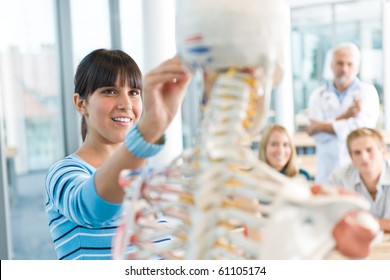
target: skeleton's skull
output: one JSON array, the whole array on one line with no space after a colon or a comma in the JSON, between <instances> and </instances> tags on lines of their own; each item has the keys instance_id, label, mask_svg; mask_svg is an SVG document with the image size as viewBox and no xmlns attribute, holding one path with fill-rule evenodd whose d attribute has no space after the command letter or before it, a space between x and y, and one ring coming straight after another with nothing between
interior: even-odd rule
<instances>
[{"instance_id":1,"label":"skeleton's skull","mask_svg":"<svg viewBox=\"0 0 390 280\"><path fill-rule=\"evenodd\" d=\"M241 71L247 71L254 75L257 82L256 116L251 120L251 124L246 130L251 134L257 134L268 109L268 98L273 86L280 82L283 71L283 56L284 46L289 37L290 21L289 6L286 0L244 0L240 1L230 0L181 0L176 2L176 39L178 52L183 62L192 69L202 68L206 73L220 73L232 68Z\"/></svg>"}]
</instances>

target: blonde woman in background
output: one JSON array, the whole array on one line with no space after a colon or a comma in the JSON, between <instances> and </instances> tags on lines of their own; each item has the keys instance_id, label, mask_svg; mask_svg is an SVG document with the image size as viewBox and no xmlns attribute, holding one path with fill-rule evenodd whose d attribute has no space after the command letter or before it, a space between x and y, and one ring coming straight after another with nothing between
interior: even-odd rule
<instances>
[{"instance_id":1,"label":"blonde woman in background","mask_svg":"<svg viewBox=\"0 0 390 280\"><path fill-rule=\"evenodd\" d=\"M286 128L280 125L275 124L271 124L266 127L263 131L261 139L259 146L259 159L263 161L276 170L285 175L289 177L293 177L300 174L304 176L308 180L312 180L310 174L306 170L298 168L297 161L296 150L291 137Z\"/></svg>"}]
</instances>

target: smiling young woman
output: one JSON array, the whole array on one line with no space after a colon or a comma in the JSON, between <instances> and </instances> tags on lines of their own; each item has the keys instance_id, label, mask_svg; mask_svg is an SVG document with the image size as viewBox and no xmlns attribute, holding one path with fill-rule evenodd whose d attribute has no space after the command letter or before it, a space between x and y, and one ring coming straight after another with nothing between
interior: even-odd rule
<instances>
[{"instance_id":1,"label":"smiling young woman","mask_svg":"<svg viewBox=\"0 0 390 280\"><path fill-rule=\"evenodd\" d=\"M297 162L296 149L292 141L292 138L284 126L273 124L269 125L263 130L259 147L259 159L265 162L273 168L285 175L289 177L293 177L300 174L304 176L307 180L311 180L310 174L305 170L298 167Z\"/></svg>"},{"instance_id":2,"label":"smiling young woman","mask_svg":"<svg viewBox=\"0 0 390 280\"><path fill-rule=\"evenodd\" d=\"M50 230L59 259L110 259L112 238L118 225L124 193L118 182L119 173L124 169L139 169L146 163L147 159L160 151L163 146L164 132L173 119L180 105L190 78L176 57L166 61L142 78L141 72L133 59L123 51L100 49L92 52L85 57L78 66L75 77L75 92L73 98L75 107L82 116L82 145L76 152L56 163L48 170L46 181L46 211L48 215ZM131 243L126 251L131 252L132 248Z\"/></svg>"}]
</instances>

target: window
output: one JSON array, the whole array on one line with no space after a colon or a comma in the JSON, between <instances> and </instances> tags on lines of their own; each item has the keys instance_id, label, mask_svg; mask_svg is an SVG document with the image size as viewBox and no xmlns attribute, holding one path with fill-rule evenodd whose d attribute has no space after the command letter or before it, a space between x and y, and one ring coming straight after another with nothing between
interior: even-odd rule
<instances>
[{"instance_id":1,"label":"window","mask_svg":"<svg viewBox=\"0 0 390 280\"><path fill-rule=\"evenodd\" d=\"M111 48L110 33L110 20L108 0L82 0L84 1L71 0L71 13L72 33L73 53L74 57L73 62L74 67L76 67L84 56L96 49L105 48Z\"/></svg>"},{"instance_id":2,"label":"window","mask_svg":"<svg viewBox=\"0 0 390 280\"><path fill-rule=\"evenodd\" d=\"M64 151L57 147L63 147L62 118L58 76L58 64L53 1L49 0L26 1L16 0L7 3L7 9L0 9L0 34L1 38L0 45L0 98L5 117L6 146L16 148L15 167L17 174L48 168L52 163L64 156Z\"/></svg>"}]
</instances>

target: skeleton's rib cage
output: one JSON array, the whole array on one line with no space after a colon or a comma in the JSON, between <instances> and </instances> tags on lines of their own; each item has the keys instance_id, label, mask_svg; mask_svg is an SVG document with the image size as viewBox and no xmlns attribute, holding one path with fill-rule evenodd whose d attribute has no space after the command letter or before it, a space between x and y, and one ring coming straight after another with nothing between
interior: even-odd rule
<instances>
[{"instance_id":1,"label":"skeleton's rib cage","mask_svg":"<svg viewBox=\"0 0 390 280\"><path fill-rule=\"evenodd\" d=\"M197 144L194 149L186 151L166 169L143 176L142 183L139 176L131 179L128 185L123 224L119 229L114 245L114 258L123 258L125 245L131 242L136 249L129 258L140 259L160 258L169 259L308 259L322 258L333 248L334 244L331 233L336 222L349 211L367 208L366 203L358 198L333 194L322 196L313 196L305 180L295 179L288 179L257 159L249 148L245 148L242 144L248 142L248 129L252 125L253 117L257 104L257 88L267 88L267 80L260 86L247 74L231 70L219 76L211 92L211 98L205 112ZM154 242L168 237L170 241L162 243ZM156 222L162 217L167 220L165 224Z\"/></svg>"}]
</instances>

